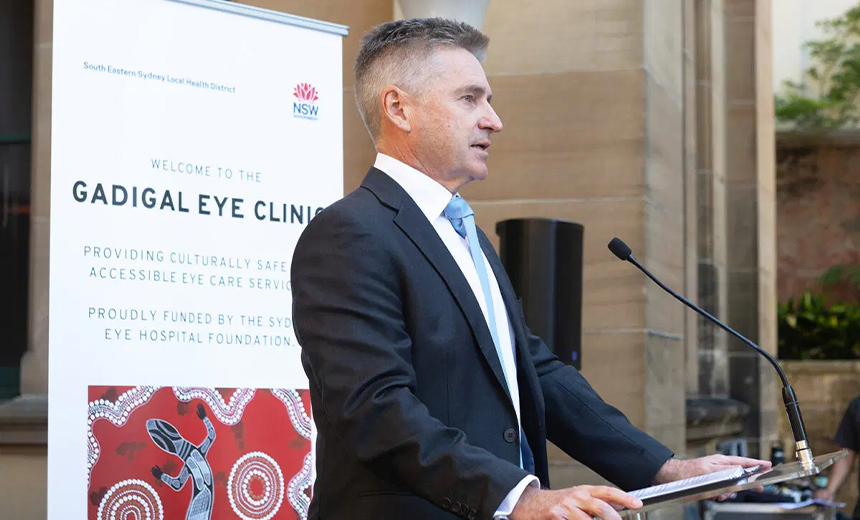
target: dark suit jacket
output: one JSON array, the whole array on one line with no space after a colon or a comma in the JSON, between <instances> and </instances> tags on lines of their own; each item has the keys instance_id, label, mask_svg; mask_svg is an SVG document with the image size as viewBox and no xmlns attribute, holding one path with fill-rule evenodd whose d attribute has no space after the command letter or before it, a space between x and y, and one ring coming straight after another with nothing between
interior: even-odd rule
<instances>
[{"instance_id":1,"label":"dark suit jacket","mask_svg":"<svg viewBox=\"0 0 860 520\"><path fill-rule=\"evenodd\" d=\"M458 517L490 519L508 492L528 474L520 468L517 419L487 324L469 284L434 228L407 193L383 172L372 168L359 188L314 217L299 240L292 261L293 320L305 371L309 378L313 417L317 426L317 477L309 517L313 519L433 520ZM526 326L521 305L493 247L480 231L481 245L496 276L515 333L522 425L535 456L536 474L543 486L549 486L546 439L623 489L646 487L672 452L630 424L621 412L605 403L574 368L559 361Z\"/></svg>"}]
</instances>

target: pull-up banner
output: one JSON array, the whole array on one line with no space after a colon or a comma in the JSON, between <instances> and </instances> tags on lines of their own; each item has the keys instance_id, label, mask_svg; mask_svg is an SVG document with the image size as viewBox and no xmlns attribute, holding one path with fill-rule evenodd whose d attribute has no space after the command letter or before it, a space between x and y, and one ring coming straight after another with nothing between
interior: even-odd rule
<instances>
[{"instance_id":1,"label":"pull-up banner","mask_svg":"<svg viewBox=\"0 0 860 520\"><path fill-rule=\"evenodd\" d=\"M217 0L54 0L51 215L48 518L128 519L306 518L312 488L314 431L299 348L292 329L290 267L295 241L315 215L342 195L342 38L347 28Z\"/></svg>"}]
</instances>

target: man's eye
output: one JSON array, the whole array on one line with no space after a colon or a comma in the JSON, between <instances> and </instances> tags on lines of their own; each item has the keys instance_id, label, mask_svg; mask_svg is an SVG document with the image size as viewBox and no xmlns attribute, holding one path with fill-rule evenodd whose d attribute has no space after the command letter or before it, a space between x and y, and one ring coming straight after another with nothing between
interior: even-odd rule
<instances>
[{"instance_id":1,"label":"man's eye","mask_svg":"<svg viewBox=\"0 0 860 520\"><path fill-rule=\"evenodd\" d=\"M466 95L462 98L468 102L473 102L475 98L474 97L473 95Z\"/></svg>"}]
</instances>

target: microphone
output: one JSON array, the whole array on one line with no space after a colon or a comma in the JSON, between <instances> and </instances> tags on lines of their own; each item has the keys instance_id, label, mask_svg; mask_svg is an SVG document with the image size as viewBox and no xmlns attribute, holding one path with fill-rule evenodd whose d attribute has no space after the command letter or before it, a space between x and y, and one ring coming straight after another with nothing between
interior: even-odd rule
<instances>
[{"instance_id":1,"label":"microphone","mask_svg":"<svg viewBox=\"0 0 860 520\"><path fill-rule=\"evenodd\" d=\"M638 262L633 255L629 246L617 237L611 240L608 247L613 254L621 260L630 262L644 273L659 286L678 300L752 348L767 359L777 372L783 385L782 394L789 420L795 440L796 456L802 467L807 468L814 468L813 457L802 418L799 405L794 391L788 382L784 372L775 359L767 352L701 308L675 292L664 284Z\"/></svg>"}]
</instances>

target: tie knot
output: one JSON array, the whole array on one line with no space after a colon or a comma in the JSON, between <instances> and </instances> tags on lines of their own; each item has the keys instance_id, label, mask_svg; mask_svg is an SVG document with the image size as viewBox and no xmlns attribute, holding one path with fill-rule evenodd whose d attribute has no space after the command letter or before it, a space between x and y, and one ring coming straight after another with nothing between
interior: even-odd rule
<instances>
[{"instance_id":1,"label":"tie knot","mask_svg":"<svg viewBox=\"0 0 860 520\"><path fill-rule=\"evenodd\" d=\"M460 195L454 195L442 213L449 219L461 219L474 214L468 203Z\"/></svg>"},{"instance_id":2,"label":"tie knot","mask_svg":"<svg viewBox=\"0 0 860 520\"><path fill-rule=\"evenodd\" d=\"M455 195L449 202L443 212L444 216L449 219L453 227L461 237L466 238L467 232L463 219L475 215L468 203L460 195Z\"/></svg>"}]
</instances>

